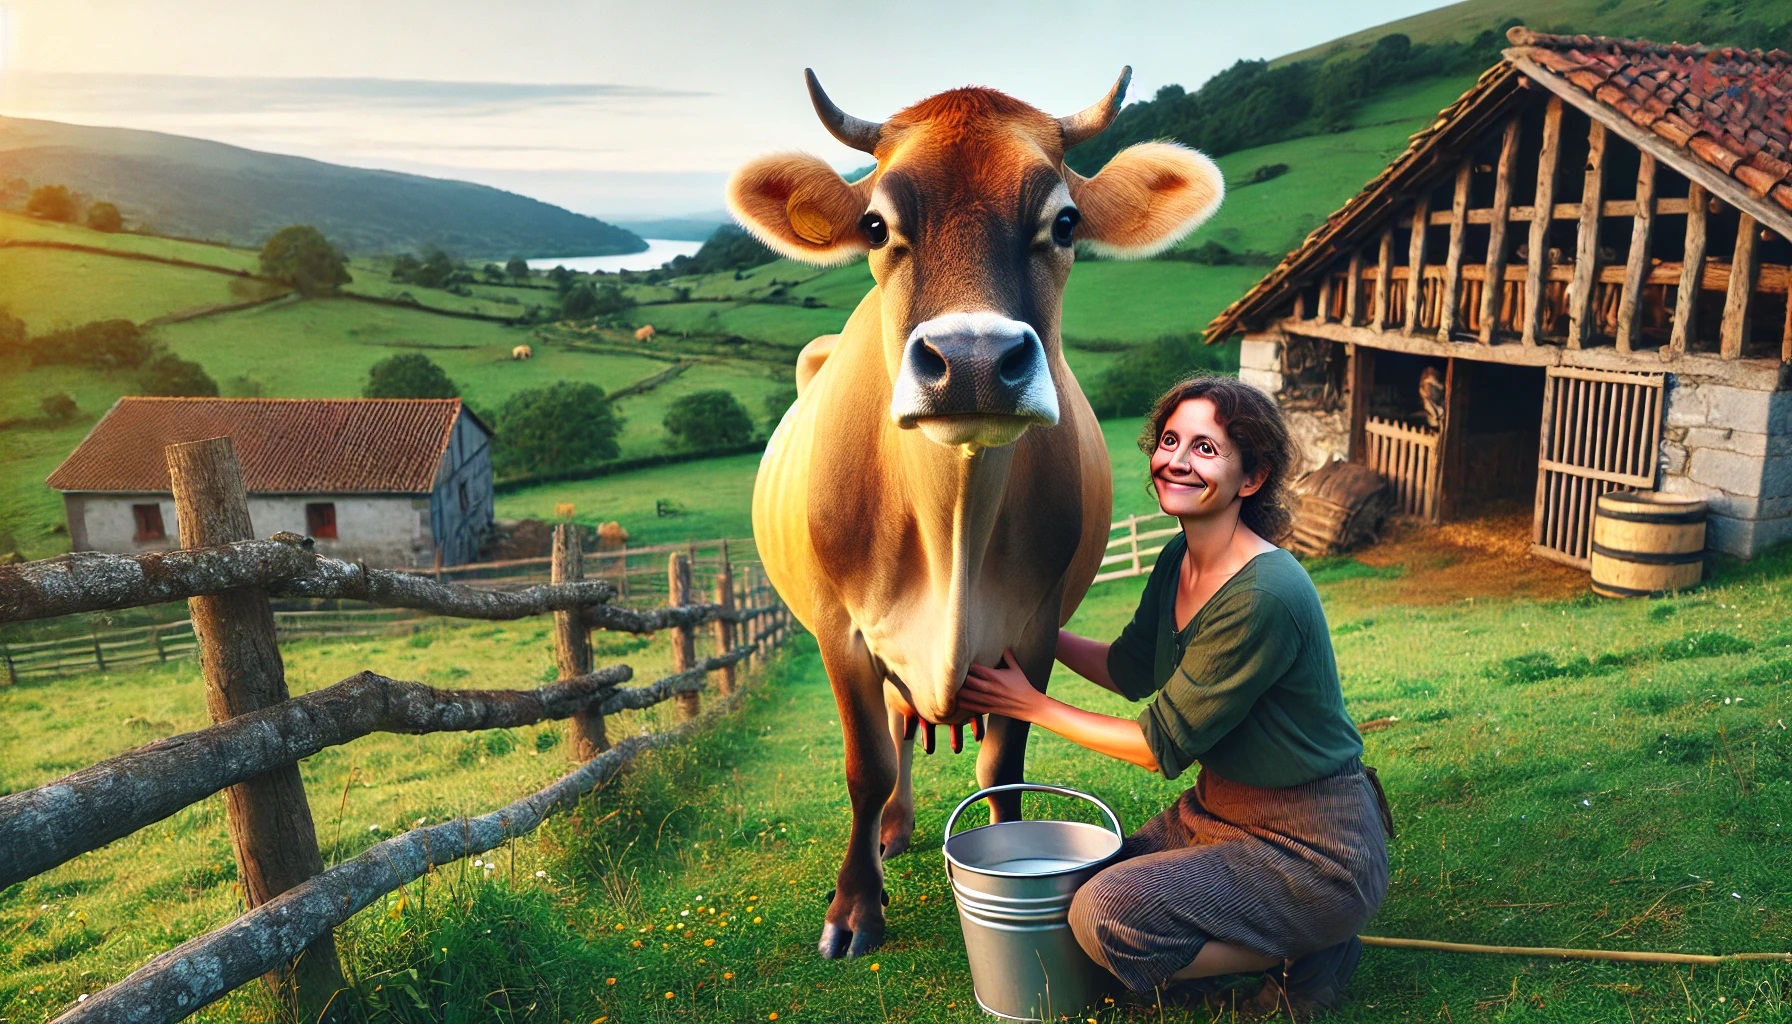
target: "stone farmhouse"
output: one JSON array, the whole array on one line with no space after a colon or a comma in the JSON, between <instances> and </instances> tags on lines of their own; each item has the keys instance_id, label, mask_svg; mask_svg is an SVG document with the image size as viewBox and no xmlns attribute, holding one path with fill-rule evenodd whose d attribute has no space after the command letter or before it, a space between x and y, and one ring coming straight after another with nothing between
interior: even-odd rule
<instances>
[{"instance_id":1,"label":"stone farmhouse","mask_svg":"<svg viewBox=\"0 0 1792 1024\"><path fill-rule=\"evenodd\" d=\"M382 567L422 567L473 562L493 523L492 431L456 399L248 399L122 397L47 480L48 486L63 493L72 548L128 554L180 546L164 447L175 443L229 435L239 460L257 537L290 530L313 538L320 553Z\"/></svg>"},{"instance_id":2,"label":"stone farmhouse","mask_svg":"<svg viewBox=\"0 0 1792 1024\"><path fill-rule=\"evenodd\" d=\"M1708 499L1708 547L1744 557L1792 536L1792 137L1792 54L1539 34L1517 27L1502 60L1412 141L1405 152L1206 329L1210 344L1243 332L1242 376L1280 399L1316 466L1337 457L1365 464L1393 481L1405 512L1437 521L1462 517L1497 499L1532 504L1532 552L1585 568L1594 502L1609 489L1657 490Z\"/></svg>"}]
</instances>

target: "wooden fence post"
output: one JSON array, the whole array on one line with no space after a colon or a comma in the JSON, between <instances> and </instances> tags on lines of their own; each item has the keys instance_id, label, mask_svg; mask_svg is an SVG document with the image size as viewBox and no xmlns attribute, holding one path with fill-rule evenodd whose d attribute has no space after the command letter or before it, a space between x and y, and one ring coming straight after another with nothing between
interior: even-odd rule
<instances>
[{"instance_id":1,"label":"wooden fence post","mask_svg":"<svg viewBox=\"0 0 1792 1024\"><path fill-rule=\"evenodd\" d=\"M591 672L592 664L589 631L583 622L583 608L554 612L554 644L557 670L562 680ZM603 715L594 704L575 712L570 721L571 757L578 762L586 762L609 747ZM554 526L550 580L554 584L583 580L582 549L577 540L573 524L561 523Z\"/></svg>"},{"instance_id":2,"label":"wooden fence post","mask_svg":"<svg viewBox=\"0 0 1792 1024\"><path fill-rule=\"evenodd\" d=\"M0 643L0 661L4 662L9 684L15 686L19 684L19 676L8 647Z\"/></svg>"},{"instance_id":3,"label":"wooden fence post","mask_svg":"<svg viewBox=\"0 0 1792 1024\"><path fill-rule=\"evenodd\" d=\"M246 904L253 909L323 871L313 820L296 762L224 790L226 815ZM263 590L248 588L188 600L212 720L219 723L289 698L270 605ZM229 438L223 437L166 446L181 547L190 549L253 539L254 534L239 466ZM307 1020L315 1020L344 986L332 935L326 934L308 947L295 964L265 976L283 1003L295 1002Z\"/></svg>"},{"instance_id":4,"label":"wooden fence post","mask_svg":"<svg viewBox=\"0 0 1792 1024\"><path fill-rule=\"evenodd\" d=\"M733 581L727 542L723 540L721 544L721 561L715 585L716 601L723 609L723 616L718 618L714 624L715 656L723 656L734 648L734 624L727 616L734 610ZM718 691L725 696L734 693L736 677L734 664L730 664L720 669L718 680Z\"/></svg>"},{"instance_id":5,"label":"wooden fence post","mask_svg":"<svg viewBox=\"0 0 1792 1024\"><path fill-rule=\"evenodd\" d=\"M102 673L106 672L106 665L102 649L97 625L90 627L90 633L92 649L95 658L98 671Z\"/></svg>"},{"instance_id":6,"label":"wooden fence post","mask_svg":"<svg viewBox=\"0 0 1792 1024\"><path fill-rule=\"evenodd\" d=\"M158 664L166 663L166 655L163 647L159 625L150 626L149 635L153 650L157 658Z\"/></svg>"},{"instance_id":7,"label":"wooden fence post","mask_svg":"<svg viewBox=\"0 0 1792 1024\"><path fill-rule=\"evenodd\" d=\"M690 558L685 553L673 552L669 558L668 581L669 589L668 606L679 606L690 604L692 585ZM688 671L695 665L694 632L691 626L675 626L672 631L672 672L676 674ZM700 711L700 695L694 691L677 694L680 720L695 719Z\"/></svg>"}]
</instances>

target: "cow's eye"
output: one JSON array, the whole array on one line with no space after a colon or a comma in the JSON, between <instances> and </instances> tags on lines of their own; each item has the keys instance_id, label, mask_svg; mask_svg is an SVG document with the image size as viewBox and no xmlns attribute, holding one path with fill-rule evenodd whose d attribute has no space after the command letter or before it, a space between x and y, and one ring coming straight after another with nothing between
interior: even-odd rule
<instances>
[{"instance_id":1,"label":"cow's eye","mask_svg":"<svg viewBox=\"0 0 1792 1024\"><path fill-rule=\"evenodd\" d=\"M1057 245L1067 247L1071 245L1074 231L1080 220L1080 214L1075 208L1067 208L1059 212L1052 225L1052 239Z\"/></svg>"},{"instance_id":2,"label":"cow's eye","mask_svg":"<svg viewBox=\"0 0 1792 1024\"><path fill-rule=\"evenodd\" d=\"M871 248L881 248L888 240L888 227L881 215L875 212L868 212L860 220L859 227Z\"/></svg>"}]
</instances>

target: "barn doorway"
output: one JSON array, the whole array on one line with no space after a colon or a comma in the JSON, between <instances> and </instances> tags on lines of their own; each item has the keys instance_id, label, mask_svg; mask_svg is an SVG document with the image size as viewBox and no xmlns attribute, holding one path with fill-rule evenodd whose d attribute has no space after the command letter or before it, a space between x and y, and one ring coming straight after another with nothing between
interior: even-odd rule
<instances>
[{"instance_id":1,"label":"barn doorway","mask_svg":"<svg viewBox=\"0 0 1792 1024\"><path fill-rule=\"evenodd\" d=\"M1588 568L1593 514L1598 497L1613 490L1648 490L1655 486L1663 406L1664 374L1616 372L1568 367L1549 367L1540 419L1540 439L1532 538L1534 554L1584 569Z\"/></svg>"},{"instance_id":2,"label":"barn doorway","mask_svg":"<svg viewBox=\"0 0 1792 1024\"><path fill-rule=\"evenodd\" d=\"M1536 492L1540 431L1546 379L1544 368L1489 362L1468 363L1473 375L1460 373L1470 393L1465 404L1460 472L1452 474L1452 501L1446 502L1446 519L1458 519L1531 510Z\"/></svg>"}]
</instances>

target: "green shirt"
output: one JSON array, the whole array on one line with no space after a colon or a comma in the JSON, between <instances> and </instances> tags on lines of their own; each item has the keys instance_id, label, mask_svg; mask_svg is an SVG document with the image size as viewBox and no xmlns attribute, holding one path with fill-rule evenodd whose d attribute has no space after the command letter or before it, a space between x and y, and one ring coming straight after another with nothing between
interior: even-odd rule
<instances>
[{"instance_id":1,"label":"green shirt","mask_svg":"<svg viewBox=\"0 0 1792 1024\"><path fill-rule=\"evenodd\" d=\"M1174 613L1179 571L1188 545L1180 533L1165 546L1149 578L1134 617L1110 647L1107 668L1119 691L1133 701L1158 694L1137 718L1164 777L1173 779L1196 760L1226 779L1262 787L1287 787L1326 777L1363 751L1362 739L1346 712L1324 612L1309 576L1293 555L1282 549L1257 554L1220 587L1181 632L1175 628Z\"/></svg>"}]
</instances>

